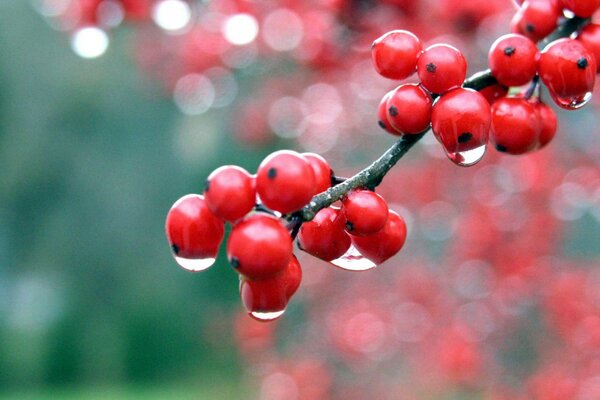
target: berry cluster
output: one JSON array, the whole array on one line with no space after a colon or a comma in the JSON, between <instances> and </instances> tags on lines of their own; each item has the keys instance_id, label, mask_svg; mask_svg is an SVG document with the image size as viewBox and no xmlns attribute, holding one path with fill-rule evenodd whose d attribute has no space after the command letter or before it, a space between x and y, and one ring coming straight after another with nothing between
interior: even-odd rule
<instances>
[{"instance_id":1,"label":"berry cluster","mask_svg":"<svg viewBox=\"0 0 600 400\"><path fill-rule=\"evenodd\" d=\"M333 175L327 160L314 153L299 154L293 151L276 151L263 160L254 176L239 166L223 166L212 172L207 179L203 195L191 194L179 199L169 211L166 222L166 234L176 261L184 268L191 271L201 271L213 265L224 237L226 221L233 226L227 242L227 256L231 265L240 274L240 296L245 307L254 318L265 321L275 319L283 314L288 302L300 285L302 274L301 266L293 253L293 241L298 234L298 247L312 255L347 270L366 270L382 263L400 250L406 240L406 226L402 217L389 209L384 199L373 191L365 189L352 191L341 200L341 209L332 206L321 209L310 222L304 222L300 211L315 195L327 190L332 185Z\"/></svg>"},{"instance_id":2,"label":"berry cluster","mask_svg":"<svg viewBox=\"0 0 600 400\"><path fill-rule=\"evenodd\" d=\"M549 42L540 53L534 42L546 36L556 28L559 17L565 10L586 18L600 6L597 2L584 2L540 0L524 1L513 20L513 33L502 36L494 42L488 54L489 72L496 82L477 91L462 86L466 76L467 64L460 50L445 44L435 44L423 50L420 40L411 32L400 30L388 32L374 42L372 48L372 58L376 71L386 78L402 80L417 72L420 84L402 84L384 95L378 109L379 126L396 136L421 134L430 128L451 160L462 167L472 165L482 159L489 139L498 151L510 154L523 154L542 148L551 141L557 131L557 119L554 111L541 100L540 78L548 89L551 98L559 106L566 109L578 109L590 100L597 70L596 56L600 56L600 25L589 24L574 38L563 38ZM547 14L552 10L552 19Z\"/></svg>"}]
</instances>

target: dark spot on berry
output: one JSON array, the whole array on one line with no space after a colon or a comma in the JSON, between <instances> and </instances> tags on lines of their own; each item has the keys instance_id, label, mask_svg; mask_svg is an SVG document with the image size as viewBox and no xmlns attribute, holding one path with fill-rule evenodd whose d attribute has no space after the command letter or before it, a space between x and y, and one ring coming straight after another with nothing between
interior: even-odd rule
<instances>
[{"instance_id":1,"label":"dark spot on berry","mask_svg":"<svg viewBox=\"0 0 600 400\"><path fill-rule=\"evenodd\" d=\"M270 168L268 171L267 176L269 179L273 179L277 176L277 172L276 168Z\"/></svg>"},{"instance_id":2,"label":"dark spot on berry","mask_svg":"<svg viewBox=\"0 0 600 400\"><path fill-rule=\"evenodd\" d=\"M436 72L437 68L437 66L436 65L432 63L428 63L426 66L426 68L427 72L434 73Z\"/></svg>"},{"instance_id":3,"label":"dark spot on berry","mask_svg":"<svg viewBox=\"0 0 600 400\"><path fill-rule=\"evenodd\" d=\"M176 244L172 244L171 247L173 254L178 255L180 250L180 249Z\"/></svg>"},{"instance_id":4,"label":"dark spot on berry","mask_svg":"<svg viewBox=\"0 0 600 400\"><path fill-rule=\"evenodd\" d=\"M239 259L235 257L231 257L230 262L231 266L235 269L238 269L240 265Z\"/></svg>"},{"instance_id":5,"label":"dark spot on berry","mask_svg":"<svg viewBox=\"0 0 600 400\"><path fill-rule=\"evenodd\" d=\"M347 221L345 225L346 230L349 232L353 231L354 229L353 224L349 221Z\"/></svg>"},{"instance_id":6,"label":"dark spot on berry","mask_svg":"<svg viewBox=\"0 0 600 400\"><path fill-rule=\"evenodd\" d=\"M502 152L507 152L508 148L502 145L498 144L495 146L497 151Z\"/></svg>"},{"instance_id":7,"label":"dark spot on berry","mask_svg":"<svg viewBox=\"0 0 600 400\"><path fill-rule=\"evenodd\" d=\"M205 182L204 188L204 192L208 192L210 187L210 182L211 181L207 180Z\"/></svg>"},{"instance_id":8,"label":"dark spot on berry","mask_svg":"<svg viewBox=\"0 0 600 400\"><path fill-rule=\"evenodd\" d=\"M465 143L471 140L473 136L472 133L468 132L463 132L462 134L458 136L458 142L461 143Z\"/></svg>"},{"instance_id":9,"label":"dark spot on berry","mask_svg":"<svg viewBox=\"0 0 600 400\"><path fill-rule=\"evenodd\" d=\"M394 106L393 105L389 107L388 112L390 116L394 116L393 117L398 115L398 109Z\"/></svg>"},{"instance_id":10,"label":"dark spot on berry","mask_svg":"<svg viewBox=\"0 0 600 400\"><path fill-rule=\"evenodd\" d=\"M504 54L507 56L512 56L515 52L516 51L515 47L509 46L504 49Z\"/></svg>"},{"instance_id":11,"label":"dark spot on berry","mask_svg":"<svg viewBox=\"0 0 600 400\"><path fill-rule=\"evenodd\" d=\"M589 64L587 59L584 57L581 58L577 60L577 64L578 68L583 69L587 68Z\"/></svg>"},{"instance_id":12,"label":"dark spot on berry","mask_svg":"<svg viewBox=\"0 0 600 400\"><path fill-rule=\"evenodd\" d=\"M386 129L386 126L384 122L380 120L378 120L378 124L382 129Z\"/></svg>"},{"instance_id":13,"label":"dark spot on berry","mask_svg":"<svg viewBox=\"0 0 600 400\"><path fill-rule=\"evenodd\" d=\"M525 27L525 30L530 33L531 33L535 32L535 26L533 24L529 23L527 23Z\"/></svg>"}]
</instances>

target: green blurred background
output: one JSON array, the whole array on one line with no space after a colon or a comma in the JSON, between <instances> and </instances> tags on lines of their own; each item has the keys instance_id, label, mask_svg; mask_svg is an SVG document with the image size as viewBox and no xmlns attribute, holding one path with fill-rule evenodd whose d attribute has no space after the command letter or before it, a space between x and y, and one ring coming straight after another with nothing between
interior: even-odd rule
<instances>
[{"instance_id":1,"label":"green blurred background","mask_svg":"<svg viewBox=\"0 0 600 400\"><path fill-rule=\"evenodd\" d=\"M144 78L130 55L131 33L126 27L116 30L108 53L95 61L81 59L71 52L67 35L52 30L26 0L0 0L0 399L91 398L192 398L197 399L242 398L241 372L232 338L231 311L239 308L236 275L223 263L198 276L179 269L170 256L163 230L165 213L179 196L200 189L206 175L219 164L234 163L251 168L271 149L249 150L233 142L227 131L226 115L214 110L202 117L184 117L156 84Z\"/></svg>"}]
</instances>

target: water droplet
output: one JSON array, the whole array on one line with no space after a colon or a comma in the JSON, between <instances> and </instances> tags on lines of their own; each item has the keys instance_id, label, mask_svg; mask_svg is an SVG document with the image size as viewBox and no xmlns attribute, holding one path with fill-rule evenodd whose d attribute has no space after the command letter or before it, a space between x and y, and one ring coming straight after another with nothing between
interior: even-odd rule
<instances>
[{"instance_id":1,"label":"water droplet","mask_svg":"<svg viewBox=\"0 0 600 400\"><path fill-rule=\"evenodd\" d=\"M340 257L330 262L332 264L342 269L350 271L363 271L371 269L377 265L367 258L362 255L354 245L351 245L347 252Z\"/></svg>"},{"instance_id":2,"label":"water droplet","mask_svg":"<svg viewBox=\"0 0 600 400\"><path fill-rule=\"evenodd\" d=\"M210 267L215 263L215 258L190 259L174 256L177 263L184 269L193 272L199 272L205 270Z\"/></svg>"},{"instance_id":3,"label":"water droplet","mask_svg":"<svg viewBox=\"0 0 600 400\"><path fill-rule=\"evenodd\" d=\"M591 100L592 96L592 92L588 92L581 96L565 97L560 97L555 95L551 93L552 98L557 105L564 109L572 110L581 108L585 105Z\"/></svg>"},{"instance_id":4,"label":"water droplet","mask_svg":"<svg viewBox=\"0 0 600 400\"><path fill-rule=\"evenodd\" d=\"M271 312L250 312L250 315L254 318L260 321L266 322L268 321L272 321L280 317L284 314L285 310L284 308L284 310Z\"/></svg>"},{"instance_id":5,"label":"water droplet","mask_svg":"<svg viewBox=\"0 0 600 400\"><path fill-rule=\"evenodd\" d=\"M482 159L486 151L486 144L471 150L461 152L451 153L446 153L448 157L451 161L457 165L466 167L474 165Z\"/></svg>"}]
</instances>

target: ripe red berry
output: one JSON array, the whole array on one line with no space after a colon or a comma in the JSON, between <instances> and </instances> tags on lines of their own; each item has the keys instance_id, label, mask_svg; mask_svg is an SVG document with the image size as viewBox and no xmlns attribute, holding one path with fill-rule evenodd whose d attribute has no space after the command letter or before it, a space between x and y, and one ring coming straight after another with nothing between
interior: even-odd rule
<instances>
[{"instance_id":1,"label":"ripe red berry","mask_svg":"<svg viewBox=\"0 0 600 400\"><path fill-rule=\"evenodd\" d=\"M374 234L383 228L387 219L389 210L387 204L383 198L375 192L367 190L356 190L349 193L342 201L343 206L342 209L346 219L346 230L353 235L362 236Z\"/></svg>"},{"instance_id":2,"label":"ripe red berry","mask_svg":"<svg viewBox=\"0 0 600 400\"><path fill-rule=\"evenodd\" d=\"M584 18L590 18L600 6L600 0L562 0L562 3L565 8L573 12L577 16Z\"/></svg>"},{"instance_id":3,"label":"ripe red berry","mask_svg":"<svg viewBox=\"0 0 600 400\"><path fill-rule=\"evenodd\" d=\"M208 268L213 264L218 252L219 247L224 235L224 222L212 213L209 209L203 196L190 194L179 199L168 212L165 229L167 238L176 259L183 268L193 271L198 271Z\"/></svg>"},{"instance_id":4,"label":"ripe red berry","mask_svg":"<svg viewBox=\"0 0 600 400\"><path fill-rule=\"evenodd\" d=\"M497 101L491 108L492 118L490 139L498 151L514 155L521 154L534 150L537 146L540 132L540 125L534 105L524 98L505 98Z\"/></svg>"},{"instance_id":5,"label":"ripe red berry","mask_svg":"<svg viewBox=\"0 0 600 400\"><path fill-rule=\"evenodd\" d=\"M511 32L524 35L536 42L547 36L557 28L558 19L562 14L561 10L554 1L544 0L526 0L521 6L518 11L514 16L511 22Z\"/></svg>"},{"instance_id":6,"label":"ripe red berry","mask_svg":"<svg viewBox=\"0 0 600 400\"><path fill-rule=\"evenodd\" d=\"M388 117L387 104L388 99L389 99L393 92L393 90L386 93L382 98L378 106L378 123L381 128L394 135L399 136L402 134L392 127Z\"/></svg>"},{"instance_id":7,"label":"ripe red berry","mask_svg":"<svg viewBox=\"0 0 600 400\"><path fill-rule=\"evenodd\" d=\"M581 106L590 98L594 85L597 68L595 57L581 42L571 39L559 39L546 46L541 54L539 62L539 73L542 80L549 89L553 98L559 106L569 109Z\"/></svg>"},{"instance_id":8,"label":"ripe red berry","mask_svg":"<svg viewBox=\"0 0 600 400\"><path fill-rule=\"evenodd\" d=\"M462 85L466 77L467 63L462 53L454 47L446 44L437 44L427 48L419 58L417 65L417 72L423 86L429 91L436 94L441 94Z\"/></svg>"},{"instance_id":9,"label":"ripe red berry","mask_svg":"<svg viewBox=\"0 0 600 400\"><path fill-rule=\"evenodd\" d=\"M579 33L576 39L581 42L595 57L597 64L598 72L600 72L600 25L596 24L590 23L583 28Z\"/></svg>"},{"instance_id":10,"label":"ripe red berry","mask_svg":"<svg viewBox=\"0 0 600 400\"><path fill-rule=\"evenodd\" d=\"M405 134L415 134L420 133L427 129L431 122L432 100L431 96L417 84L405 84L398 87L393 91L387 102L387 120L395 130Z\"/></svg>"},{"instance_id":11,"label":"ripe red berry","mask_svg":"<svg viewBox=\"0 0 600 400\"><path fill-rule=\"evenodd\" d=\"M261 163L258 169L256 181L256 188L262 202L269 208L285 214L298 210L307 204L311 199L314 194L315 186L315 179L312 167L305 158L295 151L281 150L273 153L264 159Z\"/></svg>"},{"instance_id":12,"label":"ripe red berry","mask_svg":"<svg viewBox=\"0 0 600 400\"><path fill-rule=\"evenodd\" d=\"M331 185L331 181L332 171L330 166L328 162L321 156L315 153L301 153L302 156L310 165L314 174L315 182L314 194L318 194L327 190Z\"/></svg>"},{"instance_id":13,"label":"ripe red berry","mask_svg":"<svg viewBox=\"0 0 600 400\"><path fill-rule=\"evenodd\" d=\"M532 80L537 71L537 61L538 51L535 43L525 36L517 34L507 34L497 39L492 45L488 55L488 61L492 74L500 84L507 86L520 86L525 84Z\"/></svg>"},{"instance_id":14,"label":"ripe red berry","mask_svg":"<svg viewBox=\"0 0 600 400\"><path fill-rule=\"evenodd\" d=\"M290 261L293 249L291 235L278 219L265 214L253 214L238 222L233 228L227 243L227 256L232 266L242 275L253 280L267 279L282 271Z\"/></svg>"},{"instance_id":15,"label":"ripe red berry","mask_svg":"<svg viewBox=\"0 0 600 400\"><path fill-rule=\"evenodd\" d=\"M499 84L495 84L486 87L480 90L479 89L479 93L484 96L486 100L490 103L490 105L494 104L497 100L506 96L509 90L508 87Z\"/></svg>"},{"instance_id":16,"label":"ripe red berry","mask_svg":"<svg viewBox=\"0 0 600 400\"><path fill-rule=\"evenodd\" d=\"M407 233L406 225L404 219L395 212L390 209L388 218L384 228L375 234L363 237L352 236L352 241L355 247L359 250L361 254L375 263L380 264L396 254L400 251L404 244L406 239Z\"/></svg>"},{"instance_id":17,"label":"ripe red berry","mask_svg":"<svg viewBox=\"0 0 600 400\"><path fill-rule=\"evenodd\" d=\"M251 211L256 202L256 194L254 178L243 168L229 165L220 167L211 173L206 182L204 193L208 207L214 214L227 221L232 222L241 218Z\"/></svg>"},{"instance_id":18,"label":"ripe red berry","mask_svg":"<svg viewBox=\"0 0 600 400\"><path fill-rule=\"evenodd\" d=\"M301 226L298 236L298 244L301 249L314 256L325 261L331 261L336 259L345 254L351 244L350 236L345 231L346 219L343 212L330 206L321 210L317 213L312 221L306 222Z\"/></svg>"},{"instance_id":19,"label":"ripe red berry","mask_svg":"<svg viewBox=\"0 0 600 400\"><path fill-rule=\"evenodd\" d=\"M479 93L470 89L458 88L447 93L438 99L434 105L432 115L432 129L437 139L441 143L449 157L454 161L461 153L479 148L487 144L491 119L490 106L486 99ZM458 158L456 162L462 161Z\"/></svg>"},{"instance_id":20,"label":"ripe red berry","mask_svg":"<svg viewBox=\"0 0 600 400\"><path fill-rule=\"evenodd\" d=\"M422 49L421 41L412 33L404 30L395 30L387 33L374 41L372 45L372 60L375 68L378 73L383 76L390 79L405 79L415 72L417 61Z\"/></svg>"},{"instance_id":21,"label":"ripe red berry","mask_svg":"<svg viewBox=\"0 0 600 400\"><path fill-rule=\"evenodd\" d=\"M538 101L535 105L535 109L538 119L540 126L540 131L539 138L538 142L539 148L546 146L554 137L556 133L558 124L557 117L553 109L544 103Z\"/></svg>"}]
</instances>

